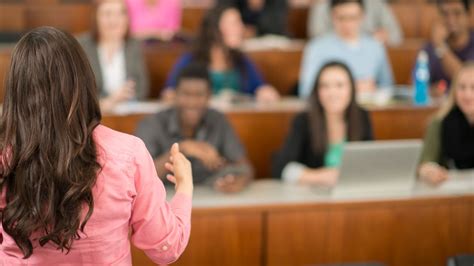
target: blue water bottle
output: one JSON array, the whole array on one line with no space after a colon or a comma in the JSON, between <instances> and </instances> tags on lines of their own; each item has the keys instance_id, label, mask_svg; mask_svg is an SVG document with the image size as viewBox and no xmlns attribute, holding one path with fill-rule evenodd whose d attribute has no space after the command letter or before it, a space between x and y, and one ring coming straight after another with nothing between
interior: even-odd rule
<instances>
[{"instance_id":1,"label":"blue water bottle","mask_svg":"<svg viewBox=\"0 0 474 266\"><path fill-rule=\"evenodd\" d=\"M415 80L414 89L413 99L415 105L428 105L430 100L429 97L429 91L430 75L428 61L428 56L426 52L422 50L418 55L416 65L414 76L414 82Z\"/></svg>"}]
</instances>

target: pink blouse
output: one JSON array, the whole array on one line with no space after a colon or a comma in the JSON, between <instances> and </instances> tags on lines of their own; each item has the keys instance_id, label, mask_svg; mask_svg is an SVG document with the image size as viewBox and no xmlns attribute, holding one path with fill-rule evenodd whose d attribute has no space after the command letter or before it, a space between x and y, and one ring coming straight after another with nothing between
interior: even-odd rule
<instances>
[{"instance_id":1,"label":"pink blouse","mask_svg":"<svg viewBox=\"0 0 474 266\"><path fill-rule=\"evenodd\" d=\"M85 228L80 240L75 240L69 254L62 253L49 243L41 247L37 241L33 241L34 250L32 256L26 260L22 259L23 255L14 242L14 240L5 233L0 222L0 265L131 265L130 241L138 248L144 251L150 259L159 264L167 264L176 260L183 252L188 242L190 234L191 207L192 203L191 198L183 194L176 194L170 202L166 202L166 193L163 183L157 176L154 163L143 142L135 137L114 131L104 126L99 125L93 132L98 151L98 161L103 167L97 178L96 184L93 189L94 203L94 211ZM0 199L0 208L5 207L5 188Z\"/></svg>"},{"instance_id":2,"label":"pink blouse","mask_svg":"<svg viewBox=\"0 0 474 266\"><path fill-rule=\"evenodd\" d=\"M179 31L181 22L181 0L157 0L158 2L155 6L149 7L144 0L127 0L127 4L130 18L130 25L132 33L148 32L153 31L167 31L174 32Z\"/></svg>"}]
</instances>

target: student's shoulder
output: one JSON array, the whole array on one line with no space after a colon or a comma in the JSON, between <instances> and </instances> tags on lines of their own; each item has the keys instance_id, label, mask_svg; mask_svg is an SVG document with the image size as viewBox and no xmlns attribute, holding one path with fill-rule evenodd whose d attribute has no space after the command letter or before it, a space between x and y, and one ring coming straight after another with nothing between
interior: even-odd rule
<instances>
[{"instance_id":1,"label":"student's shoulder","mask_svg":"<svg viewBox=\"0 0 474 266\"><path fill-rule=\"evenodd\" d=\"M194 55L190 52L186 52L184 53L179 57L178 61L182 63L189 63L193 61L194 59Z\"/></svg>"},{"instance_id":2,"label":"student's shoulder","mask_svg":"<svg viewBox=\"0 0 474 266\"><path fill-rule=\"evenodd\" d=\"M382 42L379 41L373 37L369 35L364 34L362 37L362 46L369 50L374 51L385 51L385 47Z\"/></svg>"},{"instance_id":3,"label":"student's shoulder","mask_svg":"<svg viewBox=\"0 0 474 266\"><path fill-rule=\"evenodd\" d=\"M337 39L333 33L327 33L313 38L312 38L305 47L305 53L307 54L311 54L318 53L318 55L323 56L327 54L327 52L332 50L339 44Z\"/></svg>"},{"instance_id":4,"label":"student's shoulder","mask_svg":"<svg viewBox=\"0 0 474 266\"><path fill-rule=\"evenodd\" d=\"M172 108L168 108L153 114L151 114L142 119L139 123L140 126L154 126L152 127L162 126L165 122L169 120L169 117L173 115L174 109Z\"/></svg>"},{"instance_id":5,"label":"student's shoulder","mask_svg":"<svg viewBox=\"0 0 474 266\"><path fill-rule=\"evenodd\" d=\"M126 41L127 48L132 49L138 50L142 49L142 41L139 40L132 37L129 37Z\"/></svg>"},{"instance_id":6,"label":"student's shoulder","mask_svg":"<svg viewBox=\"0 0 474 266\"><path fill-rule=\"evenodd\" d=\"M327 47L333 45L337 42L337 39L334 33L327 33L313 38L312 38L308 44L308 47L317 47L315 48Z\"/></svg>"},{"instance_id":7,"label":"student's shoulder","mask_svg":"<svg viewBox=\"0 0 474 266\"><path fill-rule=\"evenodd\" d=\"M222 112L216 109L212 108L208 108L206 111L206 119L210 121L214 121L220 123L224 122L227 123L228 123L228 119L226 115Z\"/></svg>"}]
</instances>

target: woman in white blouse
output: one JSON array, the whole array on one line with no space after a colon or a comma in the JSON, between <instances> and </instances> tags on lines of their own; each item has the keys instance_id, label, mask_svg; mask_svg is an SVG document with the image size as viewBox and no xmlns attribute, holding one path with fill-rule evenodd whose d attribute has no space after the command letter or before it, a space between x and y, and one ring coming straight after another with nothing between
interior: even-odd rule
<instances>
[{"instance_id":1,"label":"woman in white blouse","mask_svg":"<svg viewBox=\"0 0 474 266\"><path fill-rule=\"evenodd\" d=\"M117 104L131 100L142 100L146 98L148 93L148 77L144 62L143 56L140 43L129 36L129 20L127 12L127 8L124 0L101 0L95 2L95 10L91 32L85 34L78 38L88 57L95 74L98 88L100 95L100 104L103 112L109 112L113 110Z\"/></svg>"}]
</instances>

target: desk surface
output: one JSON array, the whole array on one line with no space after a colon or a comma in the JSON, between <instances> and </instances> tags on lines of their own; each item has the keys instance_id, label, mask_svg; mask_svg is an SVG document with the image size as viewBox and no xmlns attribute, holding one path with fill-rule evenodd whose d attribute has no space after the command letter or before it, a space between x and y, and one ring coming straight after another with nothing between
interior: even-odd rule
<instances>
[{"instance_id":1,"label":"desk surface","mask_svg":"<svg viewBox=\"0 0 474 266\"><path fill-rule=\"evenodd\" d=\"M281 100L275 103L259 103L253 100L245 100L238 103L231 103L228 101L222 101L216 98L212 99L210 103L210 106L224 113L262 113L295 112L299 112L305 110L307 101L294 97L283 97ZM123 116L133 114L151 114L170 107L170 105L159 101L149 101L145 102L130 102L119 105L109 116ZM369 111L400 110L409 110L432 109L437 107L437 105L419 106L414 105L408 101L391 101L384 104L377 104L373 103L363 104L361 105Z\"/></svg>"},{"instance_id":2,"label":"desk surface","mask_svg":"<svg viewBox=\"0 0 474 266\"><path fill-rule=\"evenodd\" d=\"M405 191L375 195L362 193L343 198L335 198L330 195L319 194L314 188L289 185L273 180L265 180L257 181L244 191L234 195L224 195L209 188L200 186L196 187L193 201L192 235L187 249L176 265L263 265L267 266L298 265L319 265L365 261L375 261L394 266L421 265L440 266L445 265L446 258L458 254L474 252L474 233L472 220L474 207L474 171L454 175L454 179L438 188L430 188L420 184L412 191ZM148 261L143 253L135 250L133 255L135 265L147 265Z\"/></svg>"},{"instance_id":3,"label":"desk surface","mask_svg":"<svg viewBox=\"0 0 474 266\"><path fill-rule=\"evenodd\" d=\"M464 172L451 172L452 179L443 184L439 187L435 188L422 183L416 183L414 190L382 191L379 193L369 193L361 189L359 192L343 196L339 196L333 195L328 191L308 186L292 185L281 182L277 180L268 179L258 180L253 183L245 190L240 193L229 195L214 191L210 186L196 186L193 201L193 205L194 209L227 208L268 207L313 204L332 204L354 202L405 200L414 200L418 199L469 196L474 195L474 171L466 171ZM173 192L168 190L168 196L172 196Z\"/></svg>"}]
</instances>

